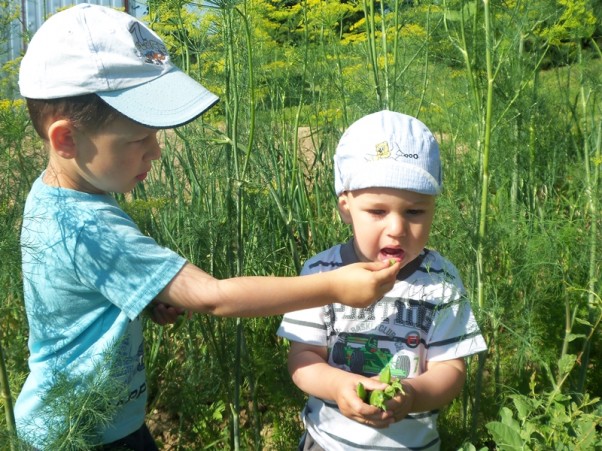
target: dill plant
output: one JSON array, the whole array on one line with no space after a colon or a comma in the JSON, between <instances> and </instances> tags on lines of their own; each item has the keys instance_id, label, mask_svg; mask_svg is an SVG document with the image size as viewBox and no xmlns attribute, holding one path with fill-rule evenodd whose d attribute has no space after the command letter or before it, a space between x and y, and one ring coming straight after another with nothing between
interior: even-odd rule
<instances>
[{"instance_id":1,"label":"dill plant","mask_svg":"<svg viewBox=\"0 0 602 451\"><path fill-rule=\"evenodd\" d=\"M149 2L152 25L170 37L171 50L186 68L222 97L219 105L193 124L162 134L164 155L143 186L119 200L146 232L219 278L243 274L295 274L307 256L345 238L348 232L339 219L332 187L332 154L343 129L357 117L384 106L418 116L436 133L442 149L445 189L439 200L430 245L443 251L457 265L479 309L479 320L493 352L486 359L470 361L468 382L462 396L441 414L442 449L481 447L493 436L500 446L507 438L496 429L508 430L523 445L576 444L573 431L561 427L565 418L598 427L600 382L594 377L600 370L599 276L600 120L600 62L595 39L576 66L577 38L564 48L558 33L571 25L564 14L569 6L522 2L504 5L493 2L390 2L388 8L362 1L336 8L335 2L301 2L298 8L276 2L219 1L194 18L185 1ZM303 398L290 381L285 367L287 344L274 337L279 318L232 320L201 315L172 327L146 325L150 420L156 411L169 414L169 426L182 448L293 449L302 430L297 417ZM0 334L13 394L17 393L25 371L25 322L20 304L17 241L19 214L26 191L42 164L27 152L32 146L21 111L21 123L12 116L1 117L3 170L0 211L8 226L2 229L2 281L10 299L1 309L16 326L3 326ZM85 426L102 420L103 411L80 419L74 406L56 406ZM546 436L521 435L523 425L545 432ZM311 145L302 149L300 128L307 129ZM553 415L555 428L544 429L542 419ZM557 68L549 65L560 55L566 55ZM158 443L169 440L155 430ZM68 377L57 388L69 386Z\"/></svg>"},{"instance_id":2,"label":"dill plant","mask_svg":"<svg viewBox=\"0 0 602 451\"><path fill-rule=\"evenodd\" d=\"M0 104L0 220L3 224L0 230L0 292L2 296L0 310L4 322L0 330L0 370L2 374L0 378L0 403L3 407L4 415L0 422L0 428L5 432L0 432L0 444L3 437L11 450L16 448L16 434L14 418L12 410L14 400L27 371L26 328L27 328L22 297L19 244L19 232L23 205L29 182L34 179L37 169L42 166L43 158L38 154L37 143L33 131L28 125L27 114L23 100L2 99Z\"/></svg>"},{"instance_id":3,"label":"dill plant","mask_svg":"<svg viewBox=\"0 0 602 451\"><path fill-rule=\"evenodd\" d=\"M45 449L61 450L70 451L92 449L97 442L99 429L109 424L117 408L117 400L127 398L128 393L127 386L119 377L119 366L109 349L94 365L93 371L84 378L64 372L57 372L53 380L47 381L50 388L44 395L43 401L47 412L54 421L48 426L48 439L45 445Z\"/></svg>"}]
</instances>

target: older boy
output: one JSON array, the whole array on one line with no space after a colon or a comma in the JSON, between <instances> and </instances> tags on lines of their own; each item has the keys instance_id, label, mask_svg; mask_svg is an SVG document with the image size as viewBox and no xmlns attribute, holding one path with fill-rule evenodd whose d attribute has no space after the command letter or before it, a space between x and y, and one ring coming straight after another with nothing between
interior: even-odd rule
<instances>
[{"instance_id":1,"label":"older boy","mask_svg":"<svg viewBox=\"0 0 602 451\"><path fill-rule=\"evenodd\" d=\"M157 449L144 424L146 392L140 313L154 301L160 322L171 322L182 309L226 316L254 316L278 314L299 308L322 305L335 299L350 305L365 306L391 288L396 268L384 269L386 265L358 265L346 272L305 278L255 277L217 280L142 233L108 193L125 193L144 180L161 151L156 136L158 129L178 126L193 120L217 102L217 97L172 65L163 41L137 19L111 9L83 3L52 16L35 34L22 61L19 82L22 96L26 98L33 125L50 153L46 169L34 183L26 202L21 236L25 303L29 324L30 373L14 406L20 438L39 449L62 449L66 444L60 441L75 428L86 440L85 445L151 450ZM97 423L82 404L63 415L55 407L64 407L94 389L102 391L106 383L105 418ZM75 381L76 392L64 393L57 389L64 380ZM100 398L87 400L99 410Z\"/></svg>"},{"instance_id":2,"label":"older boy","mask_svg":"<svg viewBox=\"0 0 602 451\"><path fill-rule=\"evenodd\" d=\"M359 261L376 262L400 258L402 266L393 289L369 308L357 308L334 304L284 315L278 334L292 341L289 357L289 370L295 384L310 396L302 414L306 429L300 450L364 450L368 449L435 450L441 445L436 427L438 410L459 395L465 380L464 357L486 349L456 268L437 252L425 248L434 216L435 200L441 189L441 174L438 145L427 127L415 118L390 111L383 111L363 117L350 126L341 139L335 154L335 186L341 218L353 228L353 238L346 243L337 245L311 258L304 266L302 274L316 274ZM387 386L374 378L387 365L393 376L401 378L405 394L386 401L386 412L361 400L356 391L359 381L369 390L383 389Z\"/></svg>"}]
</instances>

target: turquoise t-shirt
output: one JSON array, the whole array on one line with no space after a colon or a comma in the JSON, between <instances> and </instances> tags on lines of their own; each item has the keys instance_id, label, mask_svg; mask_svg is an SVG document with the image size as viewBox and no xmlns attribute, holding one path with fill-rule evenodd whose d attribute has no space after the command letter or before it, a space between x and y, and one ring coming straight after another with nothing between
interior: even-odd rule
<instances>
[{"instance_id":1,"label":"turquoise t-shirt","mask_svg":"<svg viewBox=\"0 0 602 451\"><path fill-rule=\"evenodd\" d=\"M45 449L64 432L79 415L89 427L88 436L93 444L110 443L138 429L144 421L147 393L143 352L143 337L140 313L173 278L185 264L185 259L144 235L110 195L96 195L45 185L42 176L36 180L26 201L21 236L22 262L25 304L29 325L30 373L15 404L15 412L19 436L38 449ZM108 424L96 424L90 412L89 405L112 413Z\"/></svg>"}]
</instances>

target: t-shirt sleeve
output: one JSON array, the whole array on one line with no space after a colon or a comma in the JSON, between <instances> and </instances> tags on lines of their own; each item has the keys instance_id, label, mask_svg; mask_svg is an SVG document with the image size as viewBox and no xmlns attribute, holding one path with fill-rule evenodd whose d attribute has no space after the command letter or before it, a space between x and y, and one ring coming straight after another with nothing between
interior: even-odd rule
<instances>
[{"instance_id":1,"label":"t-shirt sleeve","mask_svg":"<svg viewBox=\"0 0 602 451\"><path fill-rule=\"evenodd\" d=\"M79 232L74 257L74 266L77 276L82 284L101 293L107 299L126 313L130 319L134 319L180 271L186 260L171 250L159 245L155 240L142 234L133 221L118 208L104 210L96 220L82 226Z\"/></svg>"},{"instance_id":2,"label":"t-shirt sleeve","mask_svg":"<svg viewBox=\"0 0 602 451\"><path fill-rule=\"evenodd\" d=\"M278 335L289 340L319 346L327 346L327 332L324 320L324 313L327 306L312 308L290 312L284 315L277 332ZM319 272L319 270L312 268L307 261L300 272L301 276L307 275Z\"/></svg>"},{"instance_id":3,"label":"t-shirt sleeve","mask_svg":"<svg viewBox=\"0 0 602 451\"><path fill-rule=\"evenodd\" d=\"M441 283L442 296L446 301L436 306L432 324L427 339L428 348L427 359L434 361L441 361L464 357L486 350L486 345L472 310L470 302L456 269L448 262L445 273L448 280Z\"/></svg>"},{"instance_id":4,"label":"t-shirt sleeve","mask_svg":"<svg viewBox=\"0 0 602 451\"><path fill-rule=\"evenodd\" d=\"M428 340L428 360L437 361L441 361L464 357L486 350L486 345L470 306L469 300L464 296L456 301L445 305L437 311L434 318L432 327Z\"/></svg>"},{"instance_id":5,"label":"t-shirt sleeve","mask_svg":"<svg viewBox=\"0 0 602 451\"><path fill-rule=\"evenodd\" d=\"M277 334L292 341L301 342L312 345L321 346L326 346L327 342L326 327L323 320L323 307L318 307L292 312L285 314L278 329Z\"/></svg>"}]
</instances>

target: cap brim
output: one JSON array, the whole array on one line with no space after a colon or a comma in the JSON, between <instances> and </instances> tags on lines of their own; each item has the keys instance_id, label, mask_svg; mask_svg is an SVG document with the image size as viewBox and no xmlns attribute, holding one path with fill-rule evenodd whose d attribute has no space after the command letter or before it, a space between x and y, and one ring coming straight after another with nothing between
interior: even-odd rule
<instances>
[{"instance_id":1,"label":"cap brim","mask_svg":"<svg viewBox=\"0 0 602 451\"><path fill-rule=\"evenodd\" d=\"M172 128L183 125L195 119L218 102L219 98L183 72L178 69L174 69L153 80L134 87L119 90L95 93L108 104L127 117L136 122L152 128Z\"/></svg>"}]
</instances>

